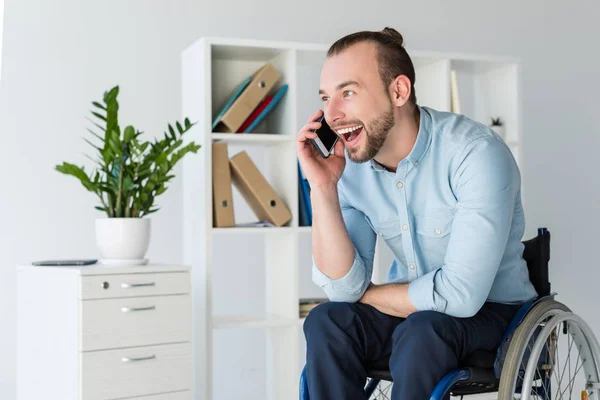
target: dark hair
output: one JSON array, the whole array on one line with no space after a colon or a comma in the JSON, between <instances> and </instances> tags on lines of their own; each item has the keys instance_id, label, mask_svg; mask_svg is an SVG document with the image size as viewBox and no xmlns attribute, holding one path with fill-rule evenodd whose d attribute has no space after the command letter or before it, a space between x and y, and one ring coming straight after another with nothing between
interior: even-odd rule
<instances>
[{"instance_id":1,"label":"dark hair","mask_svg":"<svg viewBox=\"0 0 600 400\"><path fill-rule=\"evenodd\" d=\"M409 102L416 106L416 95L414 87L415 79L415 70L411 59L404 47L404 41L402 36L399 32L392 28L387 27L380 31L361 31L350 34L339 39L330 47L327 53L327 57L339 54L351 46L358 43L368 41L376 44L378 49L378 62L380 75L386 89L397 76L402 75L407 76L411 83L411 93Z\"/></svg>"}]
</instances>

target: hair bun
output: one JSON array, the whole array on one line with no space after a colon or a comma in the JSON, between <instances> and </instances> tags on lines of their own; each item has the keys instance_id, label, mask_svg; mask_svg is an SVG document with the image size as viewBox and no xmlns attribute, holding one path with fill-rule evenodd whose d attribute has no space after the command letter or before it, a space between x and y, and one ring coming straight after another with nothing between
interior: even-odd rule
<instances>
[{"instance_id":1,"label":"hair bun","mask_svg":"<svg viewBox=\"0 0 600 400\"><path fill-rule=\"evenodd\" d=\"M380 32L389 38L399 46L403 46L404 41L402 36L398 31L393 28L387 27L386 27Z\"/></svg>"}]
</instances>

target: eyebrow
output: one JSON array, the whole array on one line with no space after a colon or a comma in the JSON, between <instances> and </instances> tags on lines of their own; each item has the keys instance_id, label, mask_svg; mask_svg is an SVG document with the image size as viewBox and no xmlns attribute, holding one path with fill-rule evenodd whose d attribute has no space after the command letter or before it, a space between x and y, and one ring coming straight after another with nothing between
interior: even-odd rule
<instances>
[{"instance_id":1,"label":"eyebrow","mask_svg":"<svg viewBox=\"0 0 600 400\"><path fill-rule=\"evenodd\" d=\"M348 80L341 83L336 86L336 90L340 90L345 87L351 85L360 86L360 84L356 81L352 80ZM325 94L325 91L322 89L319 90L319 95Z\"/></svg>"}]
</instances>

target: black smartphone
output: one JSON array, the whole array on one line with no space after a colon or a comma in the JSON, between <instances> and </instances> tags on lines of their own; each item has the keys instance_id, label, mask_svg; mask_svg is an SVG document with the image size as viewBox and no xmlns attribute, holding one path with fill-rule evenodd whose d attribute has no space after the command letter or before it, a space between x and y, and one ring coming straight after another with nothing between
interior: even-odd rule
<instances>
[{"instance_id":1,"label":"black smartphone","mask_svg":"<svg viewBox=\"0 0 600 400\"><path fill-rule=\"evenodd\" d=\"M322 126L318 129L312 131L317 133L317 138L311 140L311 141L323 158L327 158L332 153L334 148L336 144L340 137L330 128L325 119L322 115L316 122L321 122Z\"/></svg>"},{"instance_id":2,"label":"black smartphone","mask_svg":"<svg viewBox=\"0 0 600 400\"><path fill-rule=\"evenodd\" d=\"M37 266L82 266L95 264L98 261L94 259L72 259L68 260L50 260L36 261L32 262L32 265Z\"/></svg>"}]
</instances>

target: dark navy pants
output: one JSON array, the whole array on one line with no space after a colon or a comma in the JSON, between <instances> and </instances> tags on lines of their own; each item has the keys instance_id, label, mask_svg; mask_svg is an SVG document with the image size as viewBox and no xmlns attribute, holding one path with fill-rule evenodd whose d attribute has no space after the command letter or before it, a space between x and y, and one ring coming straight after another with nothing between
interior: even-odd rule
<instances>
[{"instance_id":1,"label":"dark navy pants","mask_svg":"<svg viewBox=\"0 0 600 400\"><path fill-rule=\"evenodd\" d=\"M487 302L474 317L459 318L432 311L423 311L412 314L405 319L387 315L368 305L360 303L328 302L315 307L309 314L304 324L304 331L307 343L306 377L310 400L366 399L364 392L367 368L390 369L393 380L392 400L428 400L437 384L445 374L459 367L460 363L476 350L495 350L518 307Z\"/></svg>"}]
</instances>

